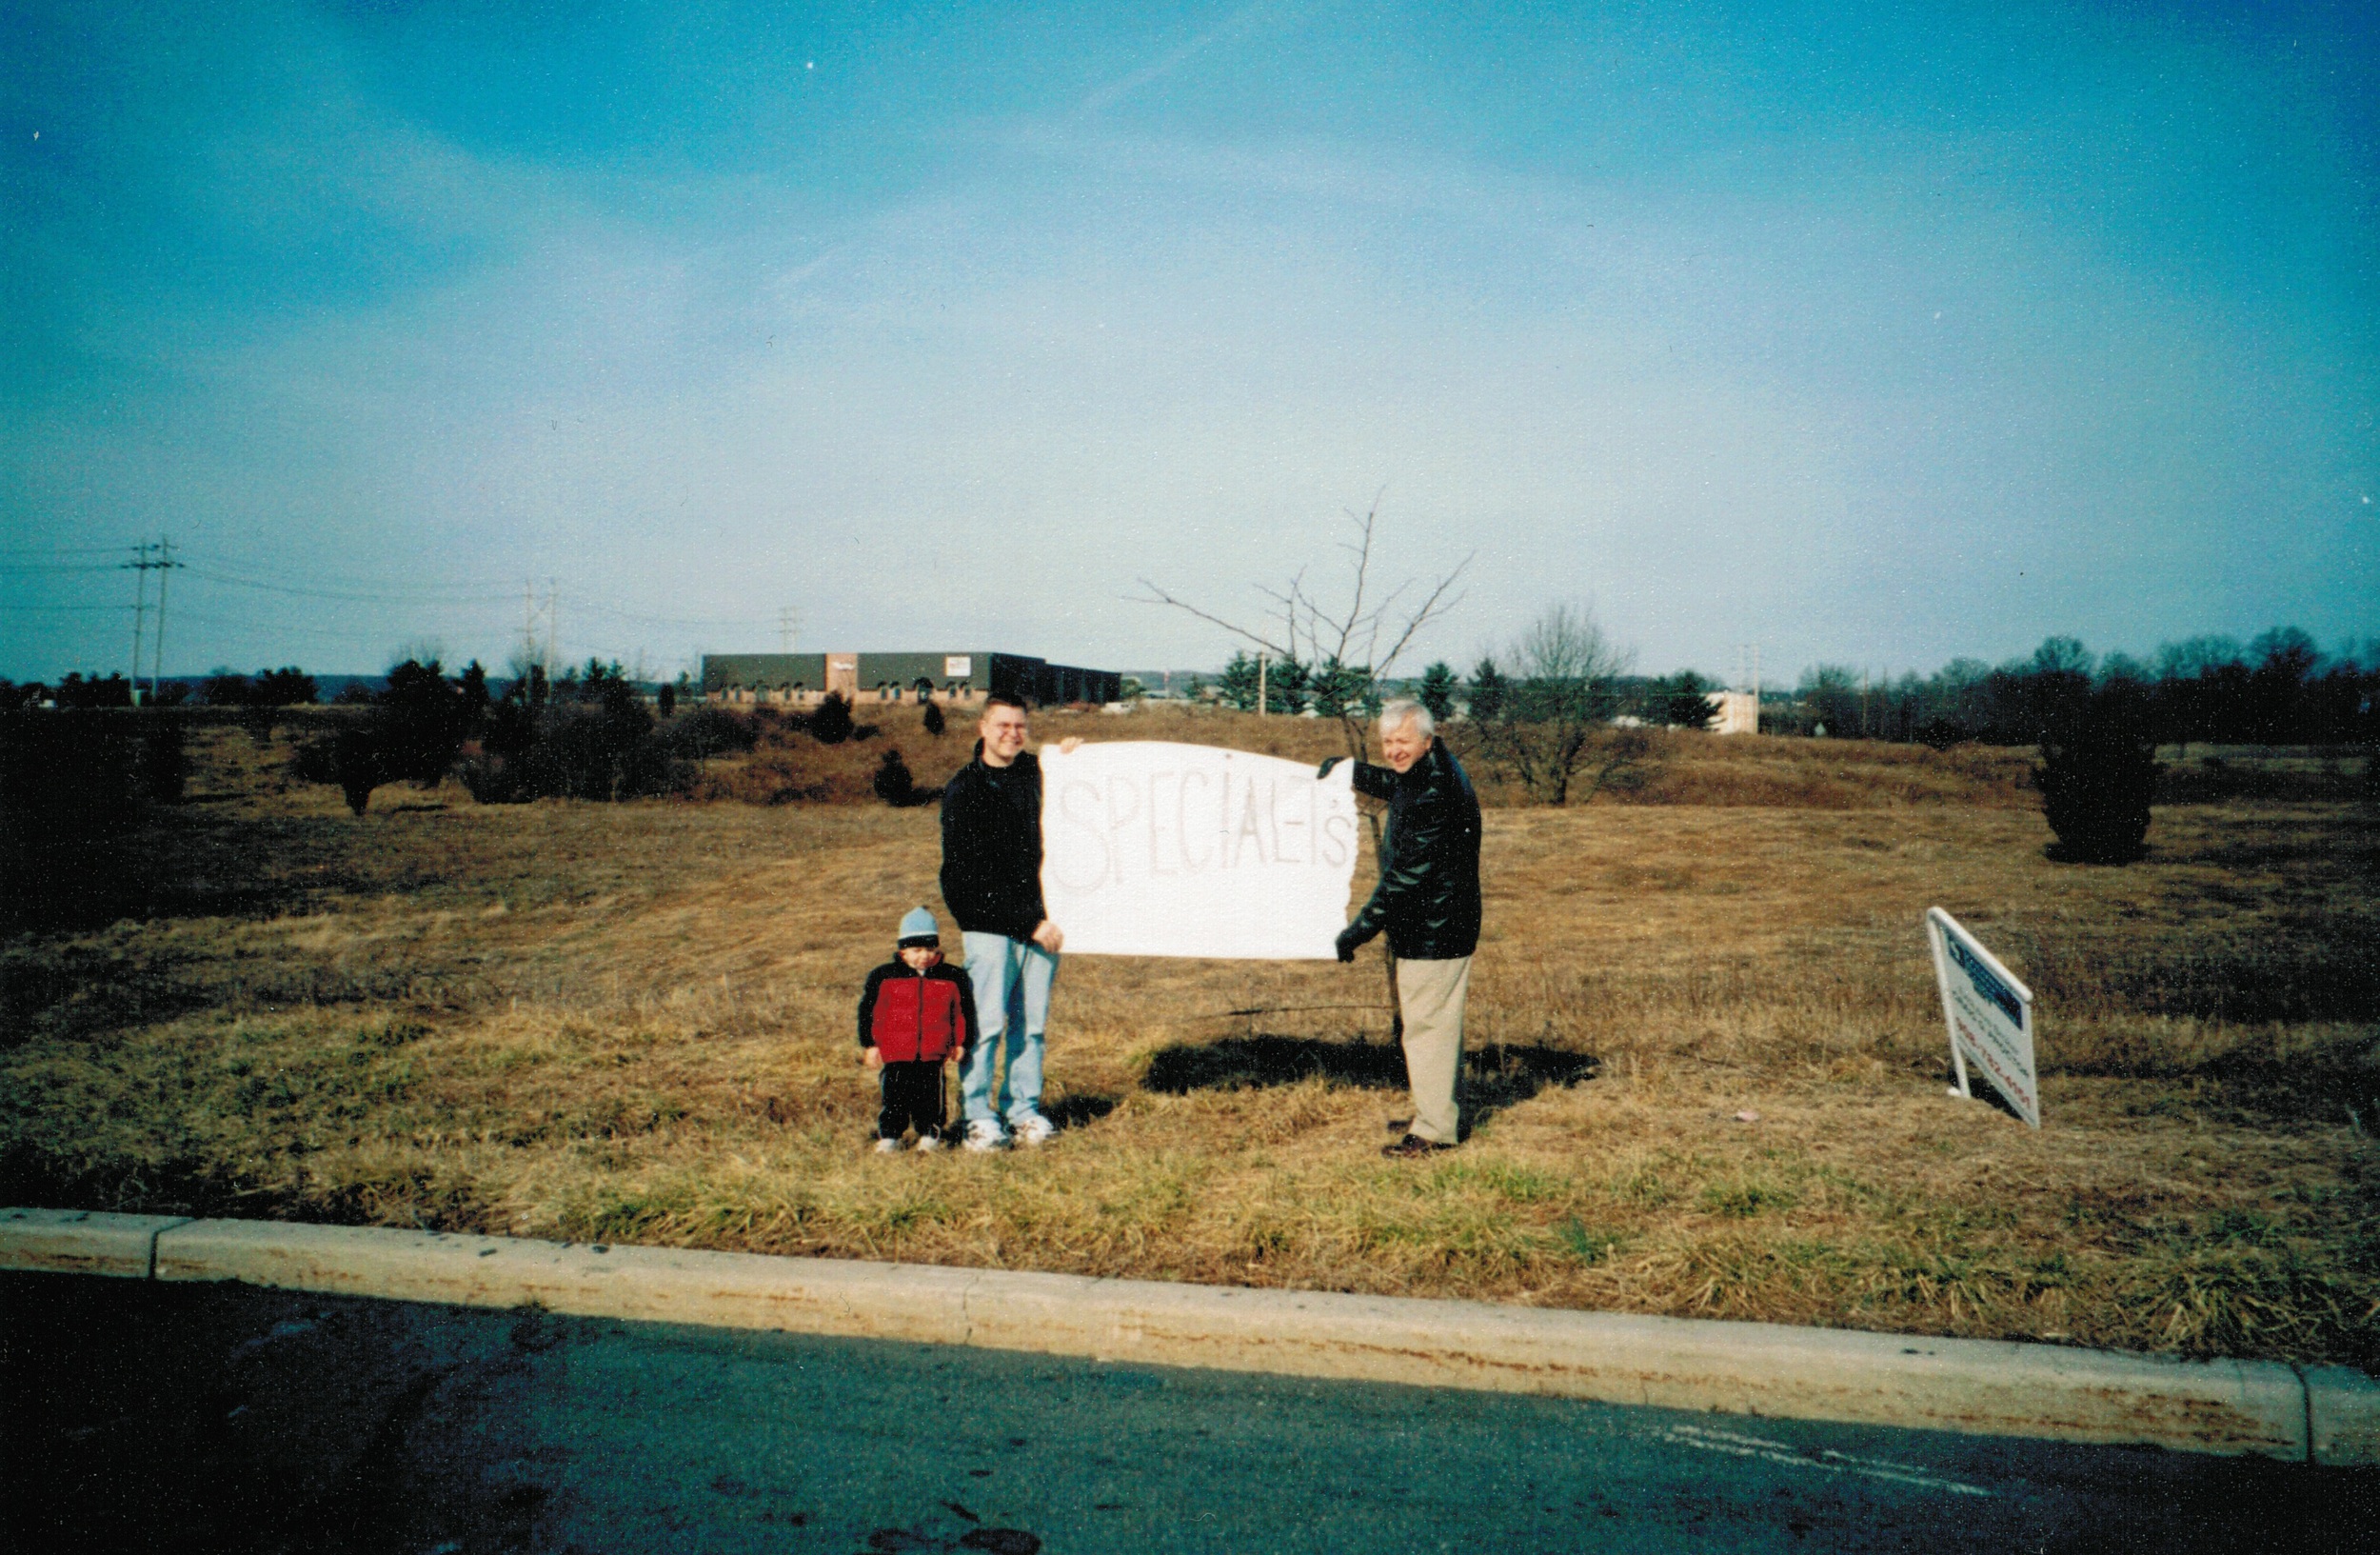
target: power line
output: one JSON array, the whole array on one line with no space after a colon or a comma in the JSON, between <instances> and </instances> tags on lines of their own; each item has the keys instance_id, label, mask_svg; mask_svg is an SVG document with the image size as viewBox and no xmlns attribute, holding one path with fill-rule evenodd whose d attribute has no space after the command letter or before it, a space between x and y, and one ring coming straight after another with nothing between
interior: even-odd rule
<instances>
[{"instance_id":1,"label":"power line","mask_svg":"<svg viewBox=\"0 0 2380 1555\"><path fill-rule=\"evenodd\" d=\"M384 568L354 573L314 567L297 568L282 557L256 558L236 555L210 557L207 565L214 570L245 580L288 583L291 572L303 572L297 583L331 590L383 593L473 595L495 586L471 577L446 582L427 581L391 582L390 569Z\"/></svg>"},{"instance_id":2,"label":"power line","mask_svg":"<svg viewBox=\"0 0 2380 1555\"><path fill-rule=\"evenodd\" d=\"M30 605L0 604L0 612L20 613L85 613L120 611L130 608L120 604L59 605Z\"/></svg>"},{"instance_id":3,"label":"power line","mask_svg":"<svg viewBox=\"0 0 2380 1555\"><path fill-rule=\"evenodd\" d=\"M120 553L125 548L120 545L96 545L98 546L50 547L18 546L0 547L0 557L14 556L48 556L111 555Z\"/></svg>"},{"instance_id":4,"label":"power line","mask_svg":"<svg viewBox=\"0 0 2380 1555\"><path fill-rule=\"evenodd\" d=\"M169 572L187 569L198 585L277 598L362 608L336 612L343 626L325 628L301 624L310 612L295 606L228 617L188 606L175 621L243 638L294 637L326 645L382 645L404 624L418 631L477 634L499 620L484 608L505 605L511 594L483 585L414 586L375 577L207 557L191 562L181 545L163 539L124 547L0 547L0 577L18 572L30 578L66 575L130 570L135 574L135 598L128 604L8 602L0 608L10 618L89 616L95 625L112 611L129 609L132 615L132 678L137 683L145 671L152 688L161 680ZM590 620L606 623L600 635L629 635L620 626L683 632L757 632L765 628L762 615L696 615L643 608L632 599L573 595L574 608ZM551 672L563 662L559 578L547 578L541 601L533 582L522 603L524 649ZM616 645L590 641L573 648L621 657ZM347 625L386 616L407 618L379 629ZM777 616L781 631L791 628L795 617L789 608ZM157 599L149 597L148 573L159 573Z\"/></svg>"},{"instance_id":5,"label":"power line","mask_svg":"<svg viewBox=\"0 0 2380 1555\"><path fill-rule=\"evenodd\" d=\"M464 606L506 603L511 596L506 592L445 589L398 590L380 588L322 587L270 581L231 571L213 565L192 566L193 576L209 582L304 598L317 598L335 602L417 606ZM603 598L573 598L577 608L605 616L645 625L690 628L727 628L752 626L759 618L748 616L727 617L656 614Z\"/></svg>"},{"instance_id":6,"label":"power line","mask_svg":"<svg viewBox=\"0 0 2380 1555\"><path fill-rule=\"evenodd\" d=\"M328 588L266 581L230 572L212 566L192 567L193 576L213 583L297 597L316 598L342 603L368 603L401 605L461 605L501 603L508 599L508 593L466 593L451 590L398 590L383 588Z\"/></svg>"},{"instance_id":7,"label":"power line","mask_svg":"<svg viewBox=\"0 0 2380 1555\"><path fill-rule=\"evenodd\" d=\"M729 617L702 617L657 615L641 612L595 599L580 599L574 595L574 603L577 608L610 617L643 624L667 627L724 628L755 626L761 618L748 616Z\"/></svg>"},{"instance_id":8,"label":"power line","mask_svg":"<svg viewBox=\"0 0 2380 1555\"><path fill-rule=\"evenodd\" d=\"M386 645L390 634L385 631L349 630L302 627L280 621L263 624L252 618L224 617L186 608L182 619L199 625L236 631L268 631L275 637L293 636L329 643Z\"/></svg>"}]
</instances>

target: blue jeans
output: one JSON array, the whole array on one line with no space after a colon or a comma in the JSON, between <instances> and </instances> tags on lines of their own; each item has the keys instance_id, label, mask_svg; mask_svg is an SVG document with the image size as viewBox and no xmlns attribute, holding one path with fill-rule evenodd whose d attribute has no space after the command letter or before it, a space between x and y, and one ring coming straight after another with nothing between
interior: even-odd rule
<instances>
[{"instance_id":1,"label":"blue jeans","mask_svg":"<svg viewBox=\"0 0 2380 1555\"><path fill-rule=\"evenodd\" d=\"M967 1123L995 1121L1003 1115L1013 1123L1038 1112L1043 1081L1044 1029L1059 957L1032 943L989 933L967 931L962 934L966 969L973 987L981 1037L961 1070L962 1111ZM996 1109L992 1092L995 1065L1002 1050L1007 1055Z\"/></svg>"}]
</instances>

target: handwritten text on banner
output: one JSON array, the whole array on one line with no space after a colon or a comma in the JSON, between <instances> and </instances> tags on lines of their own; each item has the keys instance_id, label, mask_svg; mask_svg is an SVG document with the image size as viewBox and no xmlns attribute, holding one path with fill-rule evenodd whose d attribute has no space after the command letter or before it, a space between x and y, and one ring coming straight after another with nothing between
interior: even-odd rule
<instances>
[{"instance_id":1,"label":"handwritten text on banner","mask_svg":"<svg viewBox=\"0 0 2380 1555\"><path fill-rule=\"evenodd\" d=\"M1066 952L1254 959L1331 958L1334 937L1344 925L1359 831L1348 767L1319 781L1306 764L1245 752L1160 741L1085 744L1070 754L1043 748L1043 891L1050 918L1064 931Z\"/></svg>"}]
</instances>

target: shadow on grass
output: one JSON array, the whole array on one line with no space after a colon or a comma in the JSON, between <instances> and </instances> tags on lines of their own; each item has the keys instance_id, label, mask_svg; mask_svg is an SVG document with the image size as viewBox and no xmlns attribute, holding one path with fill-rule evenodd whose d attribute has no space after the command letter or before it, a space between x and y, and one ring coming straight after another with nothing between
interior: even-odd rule
<instances>
[{"instance_id":1,"label":"shadow on grass","mask_svg":"<svg viewBox=\"0 0 2380 1555\"><path fill-rule=\"evenodd\" d=\"M2050 843L2044 849L2045 856L2053 862L2084 866L2119 867L2142 862L2150 857L2150 845L2145 842L2117 846L2072 845L2062 841Z\"/></svg>"},{"instance_id":2,"label":"shadow on grass","mask_svg":"<svg viewBox=\"0 0 2380 1555\"><path fill-rule=\"evenodd\" d=\"M15 1142L0 1150L0 1203L75 1209L241 1219L289 1220L338 1226L410 1225L417 1228L455 1230L502 1225L506 1217L481 1202L471 1182L444 1183L425 1169L399 1170L372 1182L347 1185L314 1193L262 1183L237 1168L195 1152L173 1152L149 1159L93 1158Z\"/></svg>"},{"instance_id":3,"label":"shadow on grass","mask_svg":"<svg viewBox=\"0 0 2380 1555\"><path fill-rule=\"evenodd\" d=\"M2302 1057L2272 1059L2245 1054L2225 1055L2178 1076L2157 1076L2167 1081L2123 1102L2124 1111L2135 1116L2167 1116L2262 1130L2275 1126L2330 1127L2345 1125L2350 1133L2366 1141L2380 1133L2380 1045L2373 1045L2360 1062L2310 1061Z\"/></svg>"},{"instance_id":4,"label":"shadow on grass","mask_svg":"<svg viewBox=\"0 0 2380 1555\"><path fill-rule=\"evenodd\" d=\"M1176 1044L1156 1052L1141 1082L1146 1089L1169 1094L1276 1087L1319 1078L1331 1084L1369 1089L1403 1090L1408 1084L1403 1054L1398 1045L1257 1034L1200 1044ZM1464 1054L1463 1099L1466 1123L1533 1097L1548 1086L1569 1087L1594 1078L1601 1066L1595 1056L1543 1046L1487 1045Z\"/></svg>"},{"instance_id":5,"label":"shadow on grass","mask_svg":"<svg viewBox=\"0 0 2380 1555\"><path fill-rule=\"evenodd\" d=\"M1083 1127L1110 1114L1120 1102L1118 1097L1094 1094L1070 1094L1053 1102L1045 1099L1042 1107L1043 1114L1061 1131Z\"/></svg>"},{"instance_id":6,"label":"shadow on grass","mask_svg":"<svg viewBox=\"0 0 2380 1555\"><path fill-rule=\"evenodd\" d=\"M204 917L265 918L301 910L335 895L412 891L446 883L444 875L372 839L347 818L258 818L208 812L202 807L157 807L138 825L97 835L41 828L38 817L0 816L0 933L82 933L122 921Z\"/></svg>"}]
</instances>

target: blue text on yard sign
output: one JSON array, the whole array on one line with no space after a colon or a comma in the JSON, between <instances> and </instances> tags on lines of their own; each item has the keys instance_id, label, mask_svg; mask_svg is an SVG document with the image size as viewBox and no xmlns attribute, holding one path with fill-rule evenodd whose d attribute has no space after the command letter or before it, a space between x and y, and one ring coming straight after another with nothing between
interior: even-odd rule
<instances>
[{"instance_id":1,"label":"blue text on yard sign","mask_svg":"<svg viewBox=\"0 0 2380 1555\"><path fill-rule=\"evenodd\" d=\"M1968 979L1974 991L1999 1007L2012 1024L2021 1024L2024 1018L2020 1001L2005 981L1995 976L1985 961L1970 948L1962 936L1953 935L1948 938L1946 948L1954 964Z\"/></svg>"},{"instance_id":2,"label":"blue text on yard sign","mask_svg":"<svg viewBox=\"0 0 2380 1555\"><path fill-rule=\"evenodd\" d=\"M1952 1053L1958 1082L1954 1094L1973 1096L1971 1081L1977 1074L2033 1127L2041 1126L2033 1037L2033 997L2030 990L1949 913L1930 907L1925 920L1951 1040Z\"/></svg>"}]
</instances>

